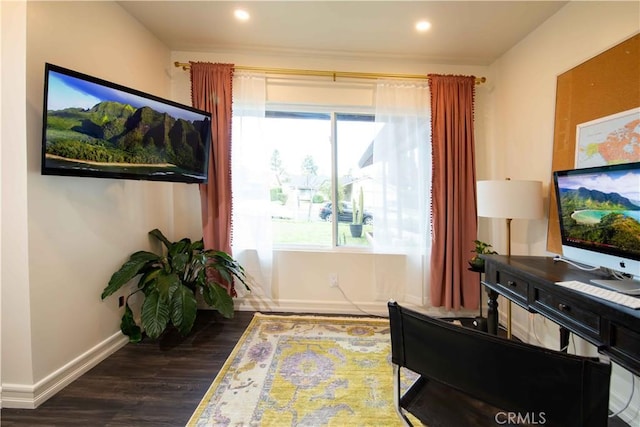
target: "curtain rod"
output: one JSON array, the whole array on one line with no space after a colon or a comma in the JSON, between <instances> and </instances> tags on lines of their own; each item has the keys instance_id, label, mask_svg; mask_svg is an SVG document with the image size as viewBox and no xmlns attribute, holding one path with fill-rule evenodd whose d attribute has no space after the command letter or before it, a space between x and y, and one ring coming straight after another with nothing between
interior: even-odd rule
<instances>
[{"instance_id":1,"label":"curtain rod","mask_svg":"<svg viewBox=\"0 0 640 427\"><path fill-rule=\"evenodd\" d=\"M235 70L269 73L273 74L288 75L313 76L322 77L330 77L335 81L338 77L368 79L390 78L401 79L409 79L428 80L428 77L424 75L402 74L372 73L350 72L311 70L307 70L280 68L270 68L260 67L242 66L234 65ZM175 61L174 66L186 70L190 68L190 64ZM478 85L486 82L486 77L476 77L474 82Z\"/></svg>"}]
</instances>

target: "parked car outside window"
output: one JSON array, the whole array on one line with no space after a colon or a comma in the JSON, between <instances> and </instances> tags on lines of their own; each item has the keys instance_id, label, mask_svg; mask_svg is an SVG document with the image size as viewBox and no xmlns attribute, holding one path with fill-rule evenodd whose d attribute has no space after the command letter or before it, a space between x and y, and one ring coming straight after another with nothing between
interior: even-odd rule
<instances>
[{"instance_id":1,"label":"parked car outside window","mask_svg":"<svg viewBox=\"0 0 640 427\"><path fill-rule=\"evenodd\" d=\"M347 202L340 202L342 208L338 210L338 222L352 222L353 218L353 211L352 204ZM332 202L328 202L319 210L319 216L321 219L329 222L332 221ZM373 214L365 210L363 216L363 224L368 225L373 225Z\"/></svg>"}]
</instances>

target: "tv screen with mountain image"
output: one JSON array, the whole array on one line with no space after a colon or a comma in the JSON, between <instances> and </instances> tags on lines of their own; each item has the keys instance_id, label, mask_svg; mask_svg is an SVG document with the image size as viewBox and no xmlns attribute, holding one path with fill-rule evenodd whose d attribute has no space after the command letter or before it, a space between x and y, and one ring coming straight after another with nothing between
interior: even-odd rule
<instances>
[{"instance_id":1,"label":"tv screen with mountain image","mask_svg":"<svg viewBox=\"0 0 640 427\"><path fill-rule=\"evenodd\" d=\"M553 172L561 233L563 252L564 257L595 267L603 267L624 275L617 275L618 279L634 279L633 287L640 287L640 246L640 162Z\"/></svg>"},{"instance_id":2,"label":"tv screen with mountain image","mask_svg":"<svg viewBox=\"0 0 640 427\"><path fill-rule=\"evenodd\" d=\"M211 114L206 112L74 71L46 63L43 122L42 173L46 175L65 175L195 183L206 182L207 176L211 135Z\"/></svg>"}]
</instances>

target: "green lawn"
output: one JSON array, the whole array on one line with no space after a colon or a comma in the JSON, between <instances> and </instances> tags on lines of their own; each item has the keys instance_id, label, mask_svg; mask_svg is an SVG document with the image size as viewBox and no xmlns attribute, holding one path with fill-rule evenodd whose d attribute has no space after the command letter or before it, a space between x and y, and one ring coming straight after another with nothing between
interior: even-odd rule
<instances>
[{"instance_id":1,"label":"green lawn","mask_svg":"<svg viewBox=\"0 0 640 427\"><path fill-rule=\"evenodd\" d=\"M290 244L313 245L331 246L332 242L331 234L332 228L332 223L323 221L312 221L306 222L302 221L278 219L272 219L274 244ZM373 231L373 226L363 226L363 233L362 237L358 238L351 237L349 223L339 223L338 230L338 246L353 246L368 247L370 245L364 234Z\"/></svg>"}]
</instances>

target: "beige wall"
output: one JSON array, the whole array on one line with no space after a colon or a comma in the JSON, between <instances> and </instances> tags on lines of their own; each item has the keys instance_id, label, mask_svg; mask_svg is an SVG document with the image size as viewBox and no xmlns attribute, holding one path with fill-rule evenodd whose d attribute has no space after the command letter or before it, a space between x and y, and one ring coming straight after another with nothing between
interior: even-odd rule
<instances>
[{"instance_id":1,"label":"beige wall","mask_svg":"<svg viewBox=\"0 0 640 427\"><path fill-rule=\"evenodd\" d=\"M101 302L100 295L111 274L133 251L150 246L146 232L157 227L171 235L176 224L200 222L199 209L186 213L184 218L175 219L173 191L178 184L50 176L40 176L40 162L44 63L49 62L165 97L170 96L170 81L168 77L169 51L115 3L101 2L27 2L25 17L20 9L6 18L13 26L14 18L20 27L9 35L23 46L8 59L18 71L12 81L3 73L3 87L10 81L16 96L11 101L13 117L10 122L3 117L3 129L11 123L10 136L2 139L3 206L10 206L3 210L2 306L2 377L4 406L32 406L47 398L50 392L101 360L124 342L119 330L119 320L122 310L117 307L117 296ZM2 8L25 9L24 4ZM23 37L17 37L20 31L26 34L26 47ZM191 186L190 191L197 192L197 186Z\"/></svg>"},{"instance_id":2,"label":"beige wall","mask_svg":"<svg viewBox=\"0 0 640 427\"><path fill-rule=\"evenodd\" d=\"M630 37L640 30L640 2L571 2L490 66L493 79L490 99L492 118L491 132L487 141L487 151L491 153L477 169L481 179L501 179L508 176L514 179L542 180L547 208L551 176L556 80L557 76ZM512 226L512 253L516 255L546 255L546 241L547 219L536 221L514 220ZM533 317L516 307L513 314L514 332L518 337L528 337L535 344L538 339L547 347L558 348L558 327L540 316ZM505 224L501 221L481 218L479 234L482 239L493 243L499 252L505 253ZM614 366L611 399L613 409L622 407L631 389L630 374ZM596 349L577 338L571 350L583 354L596 355ZM636 389L636 396L630 408L621 415L628 421L634 416L637 424L640 395Z\"/></svg>"},{"instance_id":3,"label":"beige wall","mask_svg":"<svg viewBox=\"0 0 640 427\"><path fill-rule=\"evenodd\" d=\"M0 6L0 33L1 67L0 96L1 94L0 137L2 202L1 217L1 236L0 245L2 249L0 284L2 292L0 314L12 313L27 319L18 330L7 328L7 322L2 318L1 340L0 349L4 351L0 371L3 379L7 372L5 360L11 365L24 372L24 377L27 383L31 382L30 366L31 362L31 353L28 291L7 284L14 283L28 284L28 270L26 236L26 223L27 210L25 194L26 190L26 156L22 148L25 144L8 144L13 140L24 141L26 137L24 85L26 49L26 3L14 3L2 2Z\"/></svg>"}]
</instances>

